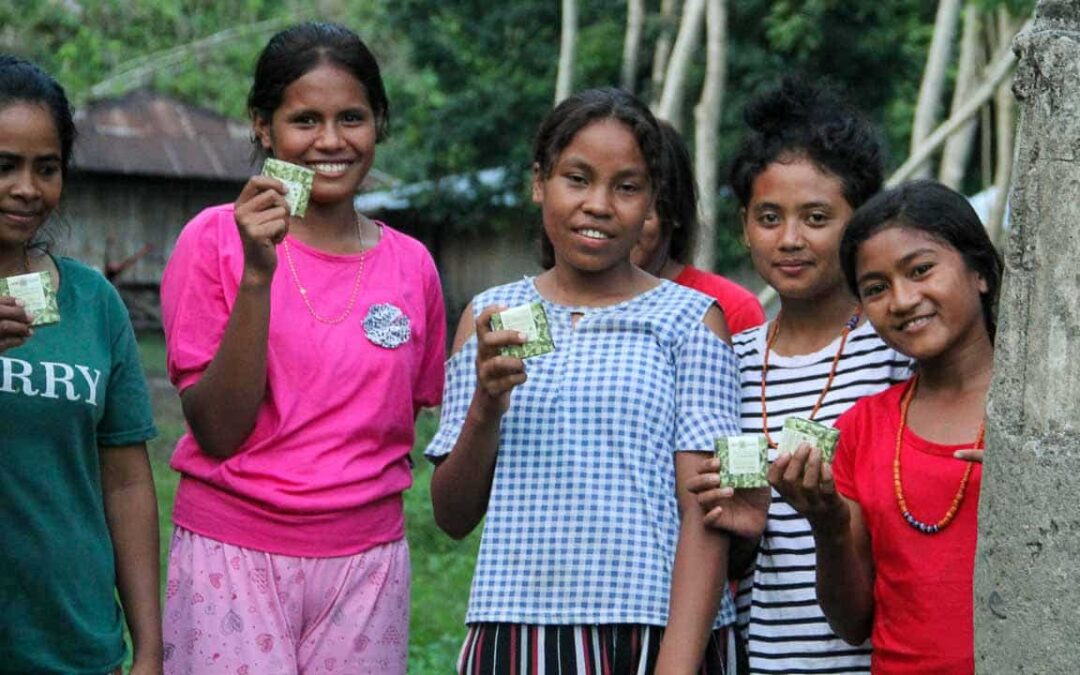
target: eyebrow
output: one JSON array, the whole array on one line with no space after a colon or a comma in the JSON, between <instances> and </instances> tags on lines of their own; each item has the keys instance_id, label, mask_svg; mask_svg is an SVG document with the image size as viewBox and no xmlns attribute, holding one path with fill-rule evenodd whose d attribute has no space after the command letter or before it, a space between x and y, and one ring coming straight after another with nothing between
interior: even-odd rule
<instances>
[{"instance_id":1,"label":"eyebrow","mask_svg":"<svg viewBox=\"0 0 1080 675\"><path fill-rule=\"evenodd\" d=\"M49 154L37 156L32 158L32 161L38 162L43 161L60 161L61 158L59 154L53 153L49 153ZM0 151L0 159L7 160L19 160L24 159L24 156L17 153L2 151Z\"/></svg>"},{"instance_id":2,"label":"eyebrow","mask_svg":"<svg viewBox=\"0 0 1080 675\"><path fill-rule=\"evenodd\" d=\"M921 248L907 254L898 261L898 265L905 265L909 264L915 259L923 255L932 254L938 252L934 249L930 248ZM869 272L857 278L856 283L860 285L869 279L884 277L884 274L879 272Z\"/></svg>"}]
</instances>

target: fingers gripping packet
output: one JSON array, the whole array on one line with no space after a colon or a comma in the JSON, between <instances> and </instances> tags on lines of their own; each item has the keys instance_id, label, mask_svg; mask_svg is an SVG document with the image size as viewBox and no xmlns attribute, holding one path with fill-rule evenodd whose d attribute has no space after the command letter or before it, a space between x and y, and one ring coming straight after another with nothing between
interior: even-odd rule
<instances>
[{"instance_id":1,"label":"fingers gripping packet","mask_svg":"<svg viewBox=\"0 0 1080 675\"><path fill-rule=\"evenodd\" d=\"M304 217L309 200L315 172L305 167L271 158L267 158L264 162L262 174L277 179L284 183L287 191L285 197L291 216Z\"/></svg>"},{"instance_id":2,"label":"fingers gripping packet","mask_svg":"<svg viewBox=\"0 0 1080 675\"><path fill-rule=\"evenodd\" d=\"M821 450L823 461L832 462L840 434L839 430L817 422L795 417L788 417L784 423L782 440L778 447L780 453L794 453L800 444L805 442Z\"/></svg>"},{"instance_id":3,"label":"fingers gripping packet","mask_svg":"<svg viewBox=\"0 0 1080 675\"><path fill-rule=\"evenodd\" d=\"M491 330L511 330L521 332L527 336L527 343L503 347L501 351L503 355L524 359L553 352L555 348L546 314L541 303L535 302L508 309L493 315L491 319Z\"/></svg>"},{"instance_id":4,"label":"fingers gripping packet","mask_svg":"<svg viewBox=\"0 0 1080 675\"><path fill-rule=\"evenodd\" d=\"M10 296L21 300L26 311L34 317L30 325L37 326L57 323L60 319L56 292L53 288L51 276L45 272L33 272L26 274L0 278L0 296Z\"/></svg>"},{"instance_id":5,"label":"fingers gripping packet","mask_svg":"<svg viewBox=\"0 0 1080 675\"><path fill-rule=\"evenodd\" d=\"M759 435L744 435L717 439L715 443L716 456L720 464L719 472L722 486L738 488L756 488L767 487L768 447L766 439Z\"/></svg>"}]
</instances>

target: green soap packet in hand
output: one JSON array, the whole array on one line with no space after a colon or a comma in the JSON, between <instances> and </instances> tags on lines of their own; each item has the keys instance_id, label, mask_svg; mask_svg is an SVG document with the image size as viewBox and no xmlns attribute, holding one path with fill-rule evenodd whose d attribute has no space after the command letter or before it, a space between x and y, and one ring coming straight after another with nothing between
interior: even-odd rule
<instances>
[{"instance_id":1,"label":"green soap packet in hand","mask_svg":"<svg viewBox=\"0 0 1080 675\"><path fill-rule=\"evenodd\" d=\"M491 327L493 331L510 330L521 332L527 336L527 343L519 345L510 345L500 349L503 355L524 359L553 352L555 348L545 310L540 302L534 302L508 309L493 315L491 319Z\"/></svg>"},{"instance_id":2,"label":"green soap packet in hand","mask_svg":"<svg viewBox=\"0 0 1080 675\"><path fill-rule=\"evenodd\" d=\"M788 417L785 421L783 429L783 437L778 447L780 453L794 453L800 444L806 443L821 450L823 461L832 462L840 434L839 429L809 420L795 417Z\"/></svg>"},{"instance_id":3,"label":"green soap packet in hand","mask_svg":"<svg viewBox=\"0 0 1080 675\"><path fill-rule=\"evenodd\" d=\"M768 444L763 435L743 435L717 439L715 443L715 455L720 463L719 473L722 486L738 488L760 488L769 486L766 475L768 466Z\"/></svg>"},{"instance_id":4,"label":"green soap packet in hand","mask_svg":"<svg viewBox=\"0 0 1080 675\"><path fill-rule=\"evenodd\" d=\"M315 171L305 167L271 158L267 158L264 163L262 174L277 179L285 184L287 192L285 196L290 214L299 217L304 217L310 197Z\"/></svg>"},{"instance_id":5,"label":"green soap packet in hand","mask_svg":"<svg viewBox=\"0 0 1080 675\"><path fill-rule=\"evenodd\" d=\"M38 326L58 323L60 319L57 296L53 286L51 276L46 272L32 272L27 274L0 278L0 296L10 296L21 300L26 311L33 316L31 326Z\"/></svg>"}]
</instances>

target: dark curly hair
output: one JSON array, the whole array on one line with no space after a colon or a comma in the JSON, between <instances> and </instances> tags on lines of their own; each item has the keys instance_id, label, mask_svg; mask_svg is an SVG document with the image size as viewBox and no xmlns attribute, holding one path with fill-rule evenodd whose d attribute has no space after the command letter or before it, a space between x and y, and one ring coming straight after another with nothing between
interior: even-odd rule
<instances>
[{"instance_id":1,"label":"dark curly hair","mask_svg":"<svg viewBox=\"0 0 1080 675\"><path fill-rule=\"evenodd\" d=\"M728 182L743 208L749 204L755 179L773 162L802 156L841 181L845 199L854 210L881 189L883 181L883 147L877 130L831 86L809 82L799 77L789 76L774 87L752 99L744 109L744 119L750 129L730 167Z\"/></svg>"},{"instance_id":2,"label":"dark curly hair","mask_svg":"<svg viewBox=\"0 0 1080 675\"><path fill-rule=\"evenodd\" d=\"M373 54L356 33L341 24L322 22L305 22L286 29L274 35L263 49L257 62L252 86L247 101L249 114L267 123L282 102L285 88L324 62L340 67L353 75L364 87L375 118L377 140L382 140L387 135L389 126L389 105L378 64ZM257 151L262 149L256 142Z\"/></svg>"},{"instance_id":3,"label":"dark curly hair","mask_svg":"<svg viewBox=\"0 0 1080 675\"><path fill-rule=\"evenodd\" d=\"M984 321L992 341L996 333L996 308L1002 280L1003 262L975 211L964 196L945 186L930 180L920 180L910 182L878 194L857 209L848 222L840 247L841 264L847 284L854 295L859 298L856 270L857 257L860 246L878 232L891 227L902 227L922 232L956 250L963 258L968 267L983 277L989 290L981 296Z\"/></svg>"},{"instance_id":4,"label":"dark curly hair","mask_svg":"<svg viewBox=\"0 0 1080 675\"><path fill-rule=\"evenodd\" d=\"M661 133L657 121L645 105L626 90L610 87L582 90L559 103L542 121L534 141L533 160L541 179L549 178L561 152L571 143L578 132L593 122L609 119L616 120L626 125L634 135L647 165L650 187L655 195L662 184L663 174L661 154ZM541 264L545 270L553 267L555 260L551 242L541 226L540 239Z\"/></svg>"},{"instance_id":5,"label":"dark curly hair","mask_svg":"<svg viewBox=\"0 0 1080 675\"><path fill-rule=\"evenodd\" d=\"M8 54L0 54L0 109L16 103L28 103L43 106L52 118L61 146L61 175L66 177L71 159L76 133L71 106L63 88L57 81L38 66L27 60Z\"/></svg>"}]
</instances>

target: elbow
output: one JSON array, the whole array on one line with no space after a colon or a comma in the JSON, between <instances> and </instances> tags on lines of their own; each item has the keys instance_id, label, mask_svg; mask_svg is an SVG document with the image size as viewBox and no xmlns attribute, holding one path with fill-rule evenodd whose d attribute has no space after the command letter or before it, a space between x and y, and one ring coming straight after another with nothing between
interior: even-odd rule
<instances>
[{"instance_id":1,"label":"elbow","mask_svg":"<svg viewBox=\"0 0 1080 675\"><path fill-rule=\"evenodd\" d=\"M436 516L435 520L438 527L453 540L458 541L462 540L468 536L475 527L443 517Z\"/></svg>"},{"instance_id":2,"label":"elbow","mask_svg":"<svg viewBox=\"0 0 1080 675\"><path fill-rule=\"evenodd\" d=\"M432 495L432 505L433 515L436 525L447 535L458 542L468 536L473 530L477 523L455 512L446 505L442 504L442 500L438 496L433 484Z\"/></svg>"},{"instance_id":3,"label":"elbow","mask_svg":"<svg viewBox=\"0 0 1080 675\"><path fill-rule=\"evenodd\" d=\"M843 626L830 622L830 626L835 634L850 645L855 646L861 645L870 639L872 632L870 622L861 622L857 625L851 625Z\"/></svg>"},{"instance_id":4,"label":"elbow","mask_svg":"<svg viewBox=\"0 0 1080 675\"><path fill-rule=\"evenodd\" d=\"M208 457L221 461L226 460L235 455L241 443L234 443L213 434L203 433L200 426L189 420L189 429L201 452Z\"/></svg>"}]
</instances>

